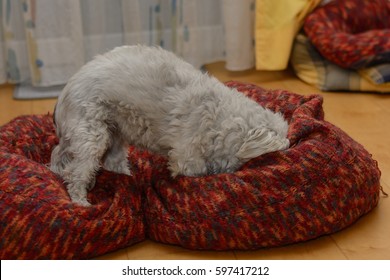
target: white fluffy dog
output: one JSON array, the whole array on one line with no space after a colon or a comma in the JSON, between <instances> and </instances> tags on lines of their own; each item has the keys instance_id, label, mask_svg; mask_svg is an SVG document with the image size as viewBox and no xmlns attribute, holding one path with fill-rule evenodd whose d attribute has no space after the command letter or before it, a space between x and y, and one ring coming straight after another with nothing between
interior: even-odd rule
<instances>
[{"instance_id":1,"label":"white fluffy dog","mask_svg":"<svg viewBox=\"0 0 390 280\"><path fill-rule=\"evenodd\" d=\"M71 78L58 99L54 117L59 143L54 149L51 156L51 170L62 176L66 183L68 192L73 202L86 206L90 205L87 199L87 190L94 186L96 173L101 165L107 170L130 175L127 157L128 145L134 145L168 157L168 167L172 175L198 176L236 171L244 162L268 152L289 148L287 136L288 125L281 115L264 108L234 89L229 88L214 78L198 70L169 52L157 47L135 46L123 46L97 57L83 67Z\"/></svg>"}]
</instances>

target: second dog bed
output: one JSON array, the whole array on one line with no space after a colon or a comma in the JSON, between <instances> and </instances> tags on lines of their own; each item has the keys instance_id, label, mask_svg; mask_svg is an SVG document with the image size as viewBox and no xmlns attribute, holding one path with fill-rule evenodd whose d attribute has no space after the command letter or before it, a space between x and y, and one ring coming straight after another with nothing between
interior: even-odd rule
<instances>
[{"instance_id":1,"label":"second dog bed","mask_svg":"<svg viewBox=\"0 0 390 280\"><path fill-rule=\"evenodd\" d=\"M359 69L374 65L390 62L390 1L386 0L334 0L323 6L318 8L306 18L304 25L304 29L307 35L313 44L322 55L330 61L344 68Z\"/></svg>"}]
</instances>

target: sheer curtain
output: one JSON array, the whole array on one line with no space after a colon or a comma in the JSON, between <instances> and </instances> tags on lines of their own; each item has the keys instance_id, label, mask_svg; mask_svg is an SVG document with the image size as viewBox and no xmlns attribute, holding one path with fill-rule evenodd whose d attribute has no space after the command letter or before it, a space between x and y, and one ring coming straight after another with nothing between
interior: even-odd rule
<instances>
[{"instance_id":1,"label":"sheer curtain","mask_svg":"<svg viewBox=\"0 0 390 280\"><path fill-rule=\"evenodd\" d=\"M71 75L97 54L105 52L117 46L131 44L159 45L174 52L197 67L207 63L223 60L227 61L227 67L233 70L241 70L250 68L254 66L253 32L254 10L255 0L11 0L0 0L0 83L13 83L38 87L46 87L65 84Z\"/></svg>"}]
</instances>

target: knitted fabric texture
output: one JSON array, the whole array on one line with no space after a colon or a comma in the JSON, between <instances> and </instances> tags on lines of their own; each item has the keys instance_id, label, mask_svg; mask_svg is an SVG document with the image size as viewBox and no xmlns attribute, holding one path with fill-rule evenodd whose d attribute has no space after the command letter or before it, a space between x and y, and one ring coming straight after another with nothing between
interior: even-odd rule
<instances>
[{"instance_id":1,"label":"knitted fabric texture","mask_svg":"<svg viewBox=\"0 0 390 280\"><path fill-rule=\"evenodd\" d=\"M281 90L266 90L257 86L231 82L227 86L234 87L262 105L274 111L281 112L290 124L288 136L292 146L287 150L266 154L250 161L234 174L222 174L197 178L183 177L173 180L164 169L155 169L156 173L149 177L152 181L146 186L146 202L145 213L149 238L165 243L178 244L186 248L219 250L234 249L253 249L284 245L307 240L338 231L354 222L378 204L380 185L380 172L376 163L365 149L337 127L325 121L322 106L322 99L319 95L305 97Z\"/></svg>"},{"instance_id":2,"label":"knitted fabric texture","mask_svg":"<svg viewBox=\"0 0 390 280\"><path fill-rule=\"evenodd\" d=\"M330 61L344 68L359 69L377 64L390 62L390 1L386 0L335 0L317 9L305 19L304 28L307 35L313 44L324 57Z\"/></svg>"},{"instance_id":3,"label":"knitted fabric texture","mask_svg":"<svg viewBox=\"0 0 390 280\"><path fill-rule=\"evenodd\" d=\"M71 203L64 184L60 178L49 170L48 166L50 159L51 151L58 142L55 133L51 115L43 116L25 116L17 118L0 128L0 259L78 259L91 258L121 248L126 247L144 239L144 227L141 203L141 193L131 177L103 171L97 177L96 186L88 196L93 205L89 208L81 207Z\"/></svg>"},{"instance_id":4,"label":"knitted fabric texture","mask_svg":"<svg viewBox=\"0 0 390 280\"><path fill-rule=\"evenodd\" d=\"M231 82L227 86L234 87L263 106L282 113L289 122L289 138L292 146L288 149L263 155L250 161L235 173L200 177L170 177L166 158L133 147L129 147L129 160L132 165L132 177L103 171L99 172L95 188L89 193L89 200L93 203L92 207L82 207L71 203L62 180L48 169L51 151L57 141L51 115L19 117L0 128L0 259L78 259L94 257L142 241L145 237L165 243L174 244L193 249L227 250L234 249L254 249L285 245L311 239L338 231L350 225L378 204L380 185L380 173L376 163L367 151L338 128L324 120L321 97L315 95L306 97L281 90L266 90L254 85Z\"/></svg>"}]
</instances>

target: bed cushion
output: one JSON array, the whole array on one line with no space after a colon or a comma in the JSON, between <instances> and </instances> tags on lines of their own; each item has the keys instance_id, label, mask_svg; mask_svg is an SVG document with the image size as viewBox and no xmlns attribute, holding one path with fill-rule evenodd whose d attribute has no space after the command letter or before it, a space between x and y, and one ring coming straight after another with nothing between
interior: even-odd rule
<instances>
[{"instance_id":1,"label":"bed cushion","mask_svg":"<svg viewBox=\"0 0 390 280\"><path fill-rule=\"evenodd\" d=\"M96 186L89 195L89 199L93 202L93 206L89 208L81 207L71 202L61 179L49 170L47 166L50 160L51 151L58 142L54 132L52 116L44 115L42 116L25 116L17 118L0 128L0 259L81 259L90 258L131 245L144 239L144 230L143 215L141 209L141 192L131 177L111 173L104 171L99 174Z\"/></svg>"},{"instance_id":2,"label":"bed cushion","mask_svg":"<svg viewBox=\"0 0 390 280\"><path fill-rule=\"evenodd\" d=\"M289 149L264 155L250 161L235 173L200 177L182 177L171 178L165 158L134 147L129 147L129 160L132 164L133 177L102 171L98 174L96 186L88 195L94 206L82 207L71 203L61 179L47 168L51 151L57 142L51 115L19 117L0 128L0 259L70 259L91 258L142 241L146 237L164 243L180 245L187 248L209 250L254 249L284 245L307 240L338 231L350 225L377 205L379 197L379 183L380 173L376 163L367 151L338 128L324 120L321 97L316 95L306 97L281 90L267 90L254 85L231 82L227 86L234 87L260 104L283 114L290 124L288 136L292 145Z\"/></svg>"},{"instance_id":3,"label":"bed cushion","mask_svg":"<svg viewBox=\"0 0 390 280\"><path fill-rule=\"evenodd\" d=\"M359 0L335 0L317 9L306 18L304 25L304 29L307 35L313 44L324 57L330 61L344 68L358 69L386 62L390 62L390 1L386 0L377 0L373 1Z\"/></svg>"},{"instance_id":4,"label":"bed cushion","mask_svg":"<svg viewBox=\"0 0 390 280\"><path fill-rule=\"evenodd\" d=\"M238 171L232 174L222 174L197 178L183 177L172 179L164 168L154 173L150 172L150 182L147 186L145 214L147 225L147 234L150 238L161 242L180 245L187 248L217 250L240 249L244 250L285 245L308 240L336 232L352 224L360 217L375 207L378 203L380 184L380 172L376 163L365 149L337 127L324 120L321 97L317 95L305 97L281 90L266 90L257 86L231 82L229 86L234 87L259 103L275 111L281 112L289 122L290 126L288 136L292 146L287 150L270 153L251 160ZM160 166L164 166L165 158L153 158Z\"/></svg>"}]
</instances>

